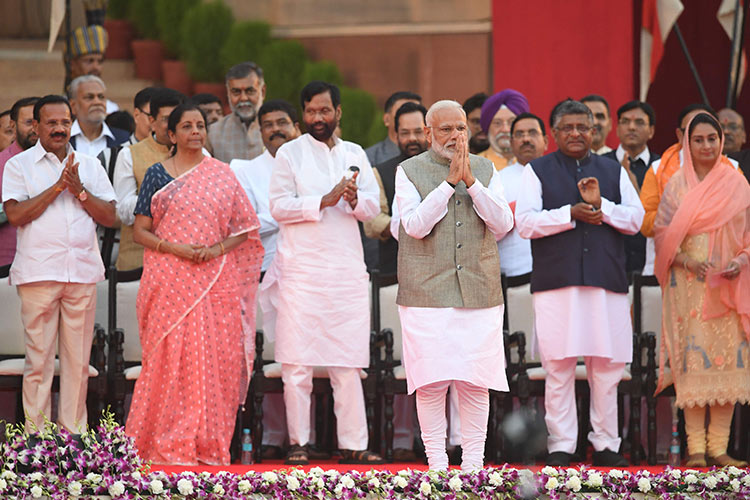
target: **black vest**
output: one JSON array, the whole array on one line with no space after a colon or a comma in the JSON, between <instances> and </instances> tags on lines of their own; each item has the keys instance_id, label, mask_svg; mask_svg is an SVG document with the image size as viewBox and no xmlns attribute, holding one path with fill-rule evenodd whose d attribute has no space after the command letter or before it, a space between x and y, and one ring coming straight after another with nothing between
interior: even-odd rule
<instances>
[{"instance_id":1,"label":"black vest","mask_svg":"<svg viewBox=\"0 0 750 500\"><path fill-rule=\"evenodd\" d=\"M385 162L375 166L379 173L382 181L388 204L388 212L391 216L391 210L395 194L395 173L397 168L401 162L408 159L402 154L394 158L390 159ZM379 251L379 269L382 274L391 275L397 272L398 241L392 237L384 241L378 241Z\"/></svg>"},{"instance_id":2,"label":"black vest","mask_svg":"<svg viewBox=\"0 0 750 500\"><path fill-rule=\"evenodd\" d=\"M628 289L625 266L624 235L606 223L597 226L576 221L576 228L553 235L531 240L533 267L531 282L531 292L537 292L573 286L586 286L599 287L616 293L627 293ZM621 202L619 183L621 166L610 159L592 154L581 160L575 160L557 151L530 162L542 186L543 210L549 210L568 205L574 205L582 200L576 182L585 177L596 177L599 182L601 196L617 204Z\"/></svg>"}]
</instances>

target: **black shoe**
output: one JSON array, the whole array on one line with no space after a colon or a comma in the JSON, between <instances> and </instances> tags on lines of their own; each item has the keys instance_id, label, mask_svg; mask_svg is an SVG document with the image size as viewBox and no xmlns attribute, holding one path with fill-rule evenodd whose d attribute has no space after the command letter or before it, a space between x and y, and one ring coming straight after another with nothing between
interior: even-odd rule
<instances>
[{"instance_id":1,"label":"black shoe","mask_svg":"<svg viewBox=\"0 0 750 500\"><path fill-rule=\"evenodd\" d=\"M621 455L608 449L605 449L601 451L594 451L592 455L592 462L594 466L617 467L627 467L631 464Z\"/></svg>"},{"instance_id":2,"label":"black shoe","mask_svg":"<svg viewBox=\"0 0 750 500\"><path fill-rule=\"evenodd\" d=\"M460 445L455 446L447 448L447 452L449 460L449 465L461 465L462 459L462 449Z\"/></svg>"},{"instance_id":3,"label":"black shoe","mask_svg":"<svg viewBox=\"0 0 750 500\"><path fill-rule=\"evenodd\" d=\"M545 462L546 465L556 467L568 467L574 455L560 451L556 451L558 452L553 452L548 455Z\"/></svg>"}]
</instances>

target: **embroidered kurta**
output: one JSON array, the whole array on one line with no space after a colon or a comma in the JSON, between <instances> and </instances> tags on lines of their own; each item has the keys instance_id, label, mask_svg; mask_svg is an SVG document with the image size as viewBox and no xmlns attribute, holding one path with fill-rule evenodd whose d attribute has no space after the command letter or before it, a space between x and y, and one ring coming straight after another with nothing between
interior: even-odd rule
<instances>
[{"instance_id":1,"label":"embroidered kurta","mask_svg":"<svg viewBox=\"0 0 750 500\"><path fill-rule=\"evenodd\" d=\"M367 157L360 146L337 138L333 149L306 134L279 147L269 190L271 214L280 226L276 255L261 284L260 301L263 313L264 331L272 340L275 336L275 360L283 363L318 366L367 367L369 361L369 286L357 222L371 219L379 213L379 189ZM349 166L359 166L358 202L354 210L343 198L334 206L320 209L321 199L341 180Z\"/></svg>"}]
</instances>

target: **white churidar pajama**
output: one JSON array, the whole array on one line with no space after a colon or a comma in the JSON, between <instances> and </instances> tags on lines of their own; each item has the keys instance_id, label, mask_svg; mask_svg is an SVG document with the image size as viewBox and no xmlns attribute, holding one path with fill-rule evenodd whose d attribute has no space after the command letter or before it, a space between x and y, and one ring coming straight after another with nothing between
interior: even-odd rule
<instances>
[{"instance_id":1,"label":"white churidar pajama","mask_svg":"<svg viewBox=\"0 0 750 500\"><path fill-rule=\"evenodd\" d=\"M369 220L379 213L379 188L364 151L359 145L336 139L333 149L306 134L281 146L277 152L269 189L270 212L279 225L276 254L260 286L259 298L263 314L264 331L270 340L275 340L275 361L281 362L290 444L306 445L310 434L309 410L312 366L327 366L334 388L339 446L344 449L367 449L366 420L360 370L369 364L369 287L357 221ZM341 180L349 166L358 166L358 201L354 209L342 198L335 206L320 209L321 198Z\"/></svg>"},{"instance_id":2,"label":"white churidar pajama","mask_svg":"<svg viewBox=\"0 0 750 500\"><path fill-rule=\"evenodd\" d=\"M578 434L575 401L575 367L578 356L584 356L591 393L590 418L593 430L588 436L596 452L607 448L617 453L620 443L617 426L617 389L625 364L632 360L632 327L627 293L616 293L597 287L572 286L533 294L536 333L543 366L547 372L545 383L545 419L548 429L548 451L574 453ZM519 193L516 208L516 222L520 236L531 239L552 235L575 228L576 222L570 218L570 205L543 211L542 184L529 164L523 172L523 188ZM608 224L624 234L636 234L639 230L645 212L625 170L621 169L619 184L622 202L618 205L602 197L603 224Z\"/></svg>"},{"instance_id":3,"label":"white churidar pajama","mask_svg":"<svg viewBox=\"0 0 750 500\"><path fill-rule=\"evenodd\" d=\"M404 360L409 394L417 390L417 406L422 436L431 469L447 469L445 408L446 392L452 380L458 397L462 432L463 470L474 470L482 466L489 405L488 389L507 391L502 333L503 309L503 305L486 308L398 307L402 327ZM415 238L424 238L447 213L447 205L455 190L445 181L423 199L414 185L399 166L396 173L396 202L401 223L406 233ZM513 215L504 198L501 182L495 171L487 188L477 180L468 190L475 211L498 239L513 227Z\"/></svg>"}]
</instances>

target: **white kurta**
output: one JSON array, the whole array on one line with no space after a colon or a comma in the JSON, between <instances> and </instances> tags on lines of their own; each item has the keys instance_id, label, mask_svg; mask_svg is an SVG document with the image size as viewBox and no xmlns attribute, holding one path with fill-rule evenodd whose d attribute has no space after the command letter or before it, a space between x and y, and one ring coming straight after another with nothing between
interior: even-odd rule
<instances>
[{"instance_id":1,"label":"white kurta","mask_svg":"<svg viewBox=\"0 0 750 500\"><path fill-rule=\"evenodd\" d=\"M306 134L281 146L276 155L276 163L269 186L270 213L279 225L276 256L270 266L260 287L260 301L263 312L264 331L275 341L275 360L283 363L316 366L366 367L369 362L369 287L357 221L369 220L379 213L379 187L363 149L356 144L337 139L333 149ZM349 166L359 166L358 202L354 210L342 197L337 205L320 210L321 199L341 180Z\"/></svg>"},{"instance_id":2,"label":"white kurta","mask_svg":"<svg viewBox=\"0 0 750 500\"><path fill-rule=\"evenodd\" d=\"M604 357L619 362L629 362L632 357L632 327L627 293L615 293L599 287L572 286L559 289L533 293L536 336L543 360L554 360L582 356ZM542 185L530 164L523 169L522 186L516 205L516 224L520 235L525 238L539 238L552 235L575 228L576 221L571 219L569 204L556 209L543 210ZM621 196L621 204L602 198L603 223L608 224L624 234L636 234L640 229L644 212L638 196L625 170L621 168L619 185Z\"/></svg>"},{"instance_id":3,"label":"white kurta","mask_svg":"<svg viewBox=\"0 0 750 500\"><path fill-rule=\"evenodd\" d=\"M498 243L501 271L507 276L518 276L532 272L532 259L530 241L521 237L518 233L518 229L514 227L511 231L506 234ZM505 192L506 200L510 203L516 202L522 187L521 182L524 166L517 162L498 171Z\"/></svg>"},{"instance_id":4,"label":"white kurta","mask_svg":"<svg viewBox=\"0 0 750 500\"><path fill-rule=\"evenodd\" d=\"M399 307L403 341L403 355L409 394L424 385L447 380L460 380L495 390L507 391L502 331L504 305L478 309L461 308ZM401 223L409 236L421 239L430 233L435 225L447 214L447 204L455 191L445 181L423 199L414 185L399 166L396 173L395 198ZM475 211L497 238L501 237L513 227L513 215L504 197L504 192L498 173L494 172L488 187L484 187L478 180L468 189Z\"/></svg>"}]
</instances>

